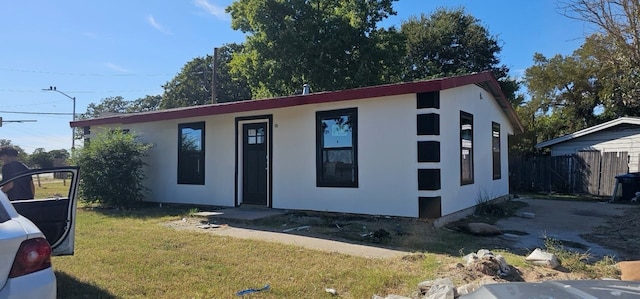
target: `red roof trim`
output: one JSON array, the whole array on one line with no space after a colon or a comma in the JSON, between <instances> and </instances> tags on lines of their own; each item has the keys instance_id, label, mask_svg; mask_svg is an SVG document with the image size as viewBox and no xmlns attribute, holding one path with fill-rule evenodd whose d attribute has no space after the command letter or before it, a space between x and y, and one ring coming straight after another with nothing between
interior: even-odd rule
<instances>
[{"instance_id":1,"label":"red roof trim","mask_svg":"<svg viewBox=\"0 0 640 299\"><path fill-rule=\"evenodd\" d=\"M98 118L74 121L70 123L71 127L80 127L113 124L123 124L136 123L214 115L288 107L302 105L362 99L441 90L472 84L488 84L490 91L494 95L514 126L522 130L522 126L517 118L513 109L501 90L498 83L490 72L483 72L463 76L443 78L426 81L410 82L359 88L339 91L313 93L308 95L299 95L267 99L225 103L171 109L148 112L127 114Z\"/></svg>"}]
</instances>

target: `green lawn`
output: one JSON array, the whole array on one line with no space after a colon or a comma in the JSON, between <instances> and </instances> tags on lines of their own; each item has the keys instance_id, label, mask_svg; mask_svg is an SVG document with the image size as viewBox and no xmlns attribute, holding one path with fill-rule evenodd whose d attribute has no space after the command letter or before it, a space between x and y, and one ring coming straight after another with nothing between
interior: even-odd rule
<instances>
[{"instance_id":1,"label":"green lawn","mask_svg":"<svg viewBox=\"0 0 640 299\"><path fill-rule=\"evenodd\" d=\"M250 298L330 298L324 288L335 288L343 298L369 298L374 294L386 295L390 293L411 294L418 282L436 276L435 269L454 260L442 255L427 254L423 257L409 260L397 259L386 260L370 259L303 249L296 247L266 242L242 240L196 232L180 231L165 227L163 223L181 218L185 211L165 209L153 209L157 214L92 210L79 209L77 222L75 256L53 257L53 264L58 275L58 298L233 298L236 292L249 288L260 288L267 284L271 287L269 291L246 296Z\"/></svg>"}]
</instances>

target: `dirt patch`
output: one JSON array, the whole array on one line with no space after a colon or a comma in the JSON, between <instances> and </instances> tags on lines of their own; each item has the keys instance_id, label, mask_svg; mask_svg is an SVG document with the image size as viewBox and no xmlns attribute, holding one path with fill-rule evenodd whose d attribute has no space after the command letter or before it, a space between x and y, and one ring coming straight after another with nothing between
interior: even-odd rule
<instances>
[{"instance_id":1,"label":"dirt patch","mask_svg":"<svg viewBox=\"0 0 640 299\"><path fill-rule=\"evenodd\" d=\"M361 244L381 248L395 249L410 252L427 252L447 255L456 258L480 249L503 250L525 256L535 248L525 249L515 246L514 238L527 237L531 234L523 229L503 230L504 234L500 236L486 237L469 235L450 227L435 229L431 220L397 217L374 216L304 211L293 211L285 214L251 221L210 217L189 217L166 224L174 228L196 230L203 232L211 232L228 227L250 229L256 231L315 237L321 242L339 241L351 244ZM624 259L640 259L640 255L633 250L639 247L640 213L639 209L627 209L622 217L618 216L596 215L607 218L606 224L582 236L588 241L612 248L624 253ZM442 267L446 269L438 276L450 277L455 281L462 283L488 279L496 282L515 281L538 281L595 278L587 273L572 272L565 269L554 270L541 267L526 266L514 268L510 277L490 277L454 262L450 267ZM472 222L482 221L493 223L515 213L527 209L526 204L507 202L505 207L492 209L496 215L469 217L461 222ZM583 252L589 249L582 244L569 240L559 240L561 245ZM599 213L588 210L579 209L566 212L570 215L592 216ZM420 254L413 254L405 256L406 260L419 258Z\"/></svg>"},{"instance_id":2,"label":"dirt patch","mask_svg":"<svg viewBox=\"0 0 640 299\"><path fill-rule=\"evenodd\" d=\"M608 217L604 224L594 228L593 232L582 235L585 239L598 244L606 244L607 247L614 249L621 253L618 258L622 260L640 260L640 206L636 206L632 209L627 209L622 217Z\"/></svg>"}]
</instances>

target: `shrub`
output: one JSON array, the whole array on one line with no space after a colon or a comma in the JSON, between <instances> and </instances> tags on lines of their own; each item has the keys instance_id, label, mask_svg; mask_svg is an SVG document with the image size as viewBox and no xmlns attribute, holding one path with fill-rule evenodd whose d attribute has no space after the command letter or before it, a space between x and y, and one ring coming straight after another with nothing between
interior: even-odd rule
<instances>
[{"instance_id":1,"label":"shrub","mask_svg":"<svg viewBox=\"0 0 640 299\"><path fill-rule=\"evenodd\" d=\"M140 142L136 140L137 135L132 132L124 132L119 129L115 129L99 133L81 148L73 152L73 162L81 168L81 179L79 191L82 201L122 208L132 205L143 200L144 194L147 190L142 183L145 178L143 170L144 163L143 159L147 154L151 145Z\"/></svg>"}]
</instances>

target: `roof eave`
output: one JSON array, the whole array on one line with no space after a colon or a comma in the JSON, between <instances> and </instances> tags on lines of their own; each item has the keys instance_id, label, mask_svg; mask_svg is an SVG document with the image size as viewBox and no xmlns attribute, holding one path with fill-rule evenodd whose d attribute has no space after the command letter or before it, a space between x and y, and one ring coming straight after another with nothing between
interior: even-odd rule
<instances>
[{"instance_id":1,"label":"roof eave","mask_svg":"<svg viewBox=\"0 0 640 299\"><path fill-rule=\"evenodd\" d=\"M473 84L480 84L486 87L496 100L516 130L523 132L523 127L510 103L502 91L496 79L489 71L481 73L423 81L399 83L337 91L321 92L304 95L298 95L267 99L224 103L178 108L156 111L126 114L97 118L73 121L69 123L71 127L78 127L123 124L164 120L243 112L287 107L318 103L332 102L415 93L443 90Z\"/></svg>"},{"instance_id":2,"label":"roof eave","mask_svg":"<svg viewBox=\"0 0 640 299\"><path fill-rule=\"evenodd\" d=\"M634 117L621 117L616 119L603 123L580 130L573 133L542 142L535 145L537 149L548 147L560 143L564 142L593 133L613 127L622 124L629 124L640 125L640 118Z\"/></svg>"}]
</instances>

